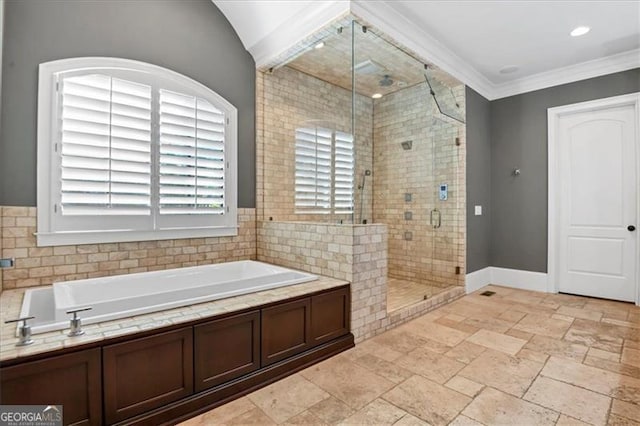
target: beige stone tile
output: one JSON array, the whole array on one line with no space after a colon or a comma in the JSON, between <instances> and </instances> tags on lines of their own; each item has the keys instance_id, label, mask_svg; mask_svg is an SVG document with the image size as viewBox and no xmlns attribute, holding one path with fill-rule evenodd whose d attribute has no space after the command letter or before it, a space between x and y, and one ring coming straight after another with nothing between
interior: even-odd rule
<instances>
[{"instance_id":1,"label":"beige stone tile","mask_svg":"<svg viewBox=\"0 0 640 426\"><path fill-rule=\"evenodd\" d=\"M351 359L352 361L366 354L373 354L377 357L387 361L392 362L403 355L403 352L396 351L386 345L381 344L371 339L359 343L353 348L344 352L340 355Z\"/></svg>"},{"instance_id":2,"label":"beige stone tile","mask_svg":"<svg viewBox=\"0 0 640 426\"><path fill-rule=\"evenodd\" d=\"M640 400L640 380L627 376L621 375L608 371L578 363L571 360L561 358L551 357L542 371L541 375L581 387L622 400L634 402Z\"/></svg>"},{"instance_id":3,"label":"beige stone tile","mask_svg":"<svg viewBox=\"0 0 640 426\"><path fill-rule=\"evenodd\" d=\"M513 329L513 328L504 333L504 334L524 340L529 340L535 335L532 333L524 332L524 331Z\"/></svg>"},{"instance_id":4,"label":"beige stone tile","mask_svg":"<svg viewBox=\"0 0 640 426\"><path fill-rule=\"evenodd\" d=\"M419 348L396 360L397 365L407 370L420 375L441 384L446 382L465 366L465 364L440 354L435 353L423 348Z\"/></svg>"},{"instance_id":5,"label":"beige stone tile","mask_svg":"<svg viewBox=\"0 0 640 426\"><path fill-rule=\"evenodd\" d=\"M594 357L588 355L583 362L586 366L587 365L595 367L605 370L640 379L640 367L635 367L630 365L624 364L617 362L610 361L606 359Z\"/></svg>"},{"instance_id":6,"label":"beige stone tile","mask_svg":"<svg viewBox=\"0 0 640 426\"><path fill-rule=\"evenodd\" d=\"M199 415L178 424L180 426L203 426L206 424L204 423L203 422L202 415Z\"/></svg>"},{"instance_id":7,"label":"beige stone tile","mask_svg":"<svg viewBox=\"0 0 640 426\"><path fill-rule=\"evenodd\" d=\"M527 359L533 361L541 363L545 363L549 356L547 354L528 349L522 348L515 356L522 359Z\"/></svg>"},{"instance_id":8,"label":"beige stone tile","mask_svg":"<svg viewBox=\"0 0 640 426\"><path fill-rule=\"evenodd\" d=\"M277 423L282 423L286 421L290 418L302 412L322 400L329 397L329 394L318 387L298 374L295 374L250 394L248 398L267 415Z\"/></svg>"},{"instance_id":9,"label":"beige stone tile","mask_svg":"<svg viewBox=\"0 0 640 426\"><path fill-rule=\"evenodd\" d=\"M395 423L394 422L394 426L428 426L430 425L426 422L408 413Z\"/></svg>"},{"instance_id":10,"label":"beige stone tile","mask_svg":"<svg viewBox=\"0 0 640 426\"><path fill-rule=\"evenodd\" d=\"M459 415L447 426L484 426L483 424L463 415Z\"/></svg>"},{"instance_id":11,"label":"beige stone tile","mask_svg":"<svg viewBox=\"0 0 640 426\"><path fill-rule=\"evenodd\" d=\"M550 355L569 358L581 362L588 350L588 347L558 339L551 338L544 336L536 335L523 347L525 348Z\"/></svg>"},{"instance_id":12,"label":"beige stone tile","mask_svg":"<svg viewBox=\"0 0 640 426\"><path fill-rule=\"evenodd\" d=\"M418 319L406 324L405 327L412 332L424 338L428 339L453 347L470 335L470 333L465 332L441 325L432 322L425 324Z\"/></svg>"},{"instance_id":13,"label":"beige stone tile","mask_svg":"<svg viewBox=\"0 0 640 426\"><path fill-rule=\"evenodd\" d=\"M580 330L573 327L568 330L563 339L567 341L592 347L610 352L619 353L622 351L623 339L618 337L604 335L592 330Z\"/></svg>"},{"instance_id":14,"label":"beige stone tile","mask_svg":"<svg viewBox=\"0 0 640 426\"><path fill-rule=\"evenodd\" d=\"M589 356L606 360L614 362L620 362L621 356L621 354L617 353L610 352L594 348L590 348L587 354Z\"/></svg>"},{"instance_id":15,"label":"beige stone tile","mask_svg":"<svg viewBox=\"0 0 640 426\"><path fill-rule=\"evenodd\" d=\"M450 388L470 397L474 397L481 391L484 386L481 384L472 381L461 376L454 376L444 385Z\"/></svg>"},{"instance_id":16,"label":"beige stone tile","mask_svg":"<svg viewBox=\"0 0 640 426\"><path fill-rule=\"evenodd\" d=\"M611 409L611 413L621 417L629 419L640 423L640 405L637 400L636 403L631 403L614 399L612 405Z\"/></svg>"},{"instance_id":17,"label":"beige stone tile","mask_svg":"<svg viewBox=\"0 0 640 426\"><path fill-rule=\"evenodd\" d=\"M379 425L388 425L393 424L407 414L405 411L391 404L383 399L378 398L367 405L339 424L348 425L366 425L370 424Z\"/></svg>"},{"instance_id":18,"label":"beige stone tile","mask_svg":"<svg viewBox=\"0 0 640 426\"><path fill-rule=\"evenodd\" d=\"M522 400L492 388L485 388L478 397L477 397L463 410L462 414L482 423L488 425L554 425L559 416L556 412Z\"/></svg>"},{"instance_id":19,"label":"beige stone tile","mask_svg":"<svg viewBox=\"0 0 640 426\"><path fill-rule=\"evenodd\" d=\"M537 404L551 409L592 424L603 424L606 422L607 412L611 402L611 398L565 383L544 377L538 377L531 386L525 395L524 399Z\"/></svg>"},{"instance_id":20,"label":"beige stone tile","mask_svg":"<svg viewBox=\"0 0 640 426\"><path fill-rule=\"evenodd\" d=\"M304 370L300 374L330 394L344 402L351 407L355 409L360 409L394 386L394 383L375 374L353 362L335 357Z\"/></svg>"},{"instance_id":21,"label":"beige stone tile","mask_svg":"<svg viewBox=\"0 0 640 426\"><path fill-rule=\"evenodd\" d=\"M396 352L399 352L405 354L421 346L425 345L428 341L417 334L412 332L410 332L405 329L397 328L399 329L393 329L371 339L374 344L385 346Z\"/></svg>"},{"instance_id":22,"label":"beige stone tile","mask_svg":"<svg viewBox=\"0 0 640 426\"><path fill-rule=\"evenodd\" d=\"M455 418L458 413L469 403L470 398L420 376L413 376L383 395L384 399L399 407L413 415L431 424L435 425L446 424Z\"/></svg>"},{"instance_id":23,"label":"beige stone tile","mask_svg":"<svg viewBox=\"0 0 640 426\"><path fill-rule=\"evenodd\" d=\"M589 426L589 424L563 414L561 414L556 424L556 426Z\"/></svg>"},{"instance_id":24,"label":"beige stone tile","mask_svg":"<svg viewBox=\"0 0 640 426\"><path fill-rule=\"evenodd\" d=\"M602 312L593 311L574 307L566 306L561 306L557 311L557 313L563 315L575 318L586 319L595 321L599 321L602 317Z\"/></svg>"},{"instance_id":25,"label":"beige stone tile","mask_svg":"<svg viewBox=\"0 0 640 426\"><path fill-rule=\"evenodd\" d=\"M253 408L255 409L250 410L231 419L224 424L229 425L265 425L263 426L272 425L276 425L276 423L270 418L264 412L258 408Z\"/></svg>"},{"instance_id":26,"label":"beige stone tile","mask_svg":"<svg viewBox=\"0 0 640 426\"><path fill-rule=\"evenodd\" d=\"M499 318L506 321L514 323L514 324L521 320L526 314L526 313L518 311L512 310L508 310L504 312L497 318Z\"/></svg>"},{"instance_id":27,"label":"beige stone tile","mask_svg":"<svg viewBox=\"0 0 640 426\"><path fill-rule=\"evenodd\" d=\"M540 315L532 314L528 314L512 328L531 333L554 338L562 338L571 325L572 323Z\"/></svg>"},{"instance_id":28,"label":"beige stone tile","mask_svg":"<svg viewBox=\"0 0 640 426\"><path fill-rule=\"evenodd\" d=\"M391 362L383 360L372 354L366 354L356 359L355 362L364 367L372 371L382 377L395 383L400 383L412 375L412 372L399 366L396 362Z\"/></svg>"},{"instance_id":29,"label":"beige stone tile","mask_svg":"<svg viewBox=\"0 0 640 426\"><path fill-rule=\"evenodd\" d=\"M490 350L487 350L458 373L460 375L476 382L493 387L516 396L521 397L542 368L543 364L529 360L516 358L503 353Z\"/></svg>"},{"instance_id":30,"label":"beige stone tile","mask_svg":"<svg viewBox=\"0 0 640 426\"><path fill-rule=\"evenodd\" d=\"M472 361L486 350L486 348L467 341L464 341L459 344L445 353L445 355L456 360L467 364Z\"/></svg>"},{"instance_id":31,"label":"beige stone tile","mask_svg":"<svg viewBox=\"0 0 640 426\"><path fill-rule=\"evenodd\" d=\"M202 416L202 420L204 424L221 424L226 423L235 417L256 408L256 406L246 397L242 397L205 413Z\"/></svg>"},{"instance_id":32,"label":"beige stone tile","mask_svg":"<svg viewBox=\"0 0 640 426\"><path fill-rule=\"evenodd\" d=\"M614 414L610 414L607 424L609 426L640 426L640 422L636 422L630 419L618 416Z\"/></svg>"},{"instance_id":33,"label":"beige stone tile","mask_svg":"<svg viewBox=\"0 0 640 426\"><path fill-rule=\"evenodd\" d=\"M504 333L510 329L515 323L498 318L484 317L479 318L477 317L473 317L465 320L464 324L475 327L477 329L484 329L489 330L500 333Z\"/></svg>"},{"instance_id":34,"label":"beige stone tile","mask_svg":"<svg viewBox=\"0 0 640 426\"><path fill-rule=\"evenodd\" d=\"M622 349L622 354L620 362L624 364L632 365L633 366L640 367L640 350L636 349L633 349L626 347Z\"/></svg>"},{"instance_id":35,"label":"beige stone tile","mask_svg":"<svg viewBox=\"0 0 640 426\"><path fill-rule=\"evenodd\" d=\"M435 320L434 322L441 325L457 330L468 333L474 333L480 329L476 327L471 325L464 322L454 321L444 317Z\"/></svg>"},{"instance_id":36,"label":"beige stone tile","mask_svg":"<svg viewBox=\"0 0 640 426\"><path fill-rule=\"evenodd\" d=\"M327 424L336 424L348 417L354 412L354 410L341 401L334 397L329 397L309 408L309 411L315 415Z\"/></svg>"},{"instance_id":37,"label":"beige stone tile","mask_svg":"<svg viewBox=\"0 0 640 426\"><path fill-rule=\"evenodd\" d=\"M305 411L289 419L287 422L283 423L285 425L301 425L299 426L308 425L328 425L324 422L318 417L314 414L308 411Z\"/></svg>"},{"instance_id":38,"label":"beige stone tile","mask_svg":"<svg viewBox=\"0 0 640 426\"><path fill-rule=\"evenodd\" d=\"M469 342L512 355L515 355L527 342L527 341L510 336L498 333L488 330L481 330L466 339Z\"/></svg>"}]
</instances>

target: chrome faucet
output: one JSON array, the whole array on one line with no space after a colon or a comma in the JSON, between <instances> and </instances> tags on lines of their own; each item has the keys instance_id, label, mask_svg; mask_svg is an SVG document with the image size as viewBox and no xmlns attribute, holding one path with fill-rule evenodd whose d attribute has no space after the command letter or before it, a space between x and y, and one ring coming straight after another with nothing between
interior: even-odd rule
<instances>
[{"instance_id":1,"label":"chrome faucet","mask_svg":"<svg viewBox=\"0 0 640 426\"><path fill-rule=\"evenodd\" d=\"M23 317L16 319L6 321L5 323L23 322L23 324L18 327L19 340L16 346L26 346L31 344L34 342L31 338L31 327L27 323L28 320L36 318L33 316L29 316L27 317Z\"/></svg>"},{"instance_id":2,"label":"chrome faucet","mask_svg":"<svg viewBox=\"0 0 640 426\"><path fill-rule=\"evenodd\" d=\"M82 307L84 308L79 308L72 310L66 311L67 314L71 314L74 316L70 320L70 331L68 334L69 337L79 336L84 334L84 330L82 330L81 318L78 317L78 313L83 311L87 311L92 309L92 307Z\"/></svg>"}]
</instances>

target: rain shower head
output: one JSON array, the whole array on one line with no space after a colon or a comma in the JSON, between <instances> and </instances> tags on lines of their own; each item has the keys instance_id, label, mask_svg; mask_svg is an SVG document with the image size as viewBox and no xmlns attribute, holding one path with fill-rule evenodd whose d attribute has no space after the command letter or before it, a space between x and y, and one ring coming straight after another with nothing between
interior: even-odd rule
<instances>
[{"instance_id":1,"label":"rain shower head","mask_svg":"<svg viewBox=\"0 0 640 426\"><path fill-rule=\"evenodd\" d=\"M389 76L391 75L385 75L382 77L384 78L379 81L379 85L382 87L386 87L391 86L394 82L394 80Z\"/></svg>"},{"instance_id":2,"label":"rain shower head","mask_svg":"<svg viewBox=\"0 0 640 426\"><path fill-rule=\"evenodd\" d=\"M406 141L401 142L401 145L404 150L411 150L412 148L412 141L410 140Z\"/></svg>"}]
</instances>

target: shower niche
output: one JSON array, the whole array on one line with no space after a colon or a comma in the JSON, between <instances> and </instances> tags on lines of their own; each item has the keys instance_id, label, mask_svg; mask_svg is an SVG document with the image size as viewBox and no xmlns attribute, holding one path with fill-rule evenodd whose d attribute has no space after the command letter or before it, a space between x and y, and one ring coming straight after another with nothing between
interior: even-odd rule
<instances>
[{"instance_id":1,"label":"shower niche","mask_svg":"<svg viewBox=\"0 0 640 426\"><path fill-rule=\"evenodd\" d=\"M355 227L386 224L386 310L392 313L464 285L465 227L465 86L457 80L398 44L377 30L350 16L336 21L289 49L258 74L257 91L258 222L328 224Z\"/></svg>"}]
</instances>

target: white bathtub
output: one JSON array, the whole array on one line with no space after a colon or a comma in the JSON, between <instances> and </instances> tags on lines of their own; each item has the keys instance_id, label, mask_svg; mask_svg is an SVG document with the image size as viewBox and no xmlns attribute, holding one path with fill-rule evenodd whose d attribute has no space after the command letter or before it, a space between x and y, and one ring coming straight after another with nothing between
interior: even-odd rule
<instances>
[{"instance_id":1,"label":"white bathtub","mask_svg":"<svg viewBox=\"0 0 640 426\"><path fill-rule=\"evenodd\" d=\"M255 261L239 261L233 262L193 267L56 283L50 288L26 290L20 316L36 316L31 322L33 334L68 328L70 316L66 312L70 310L91 306L91 311L80 312L83 324L88 324L128 317L250 293L316 280L315 275Z\"/></svg>"}]
</instances>

